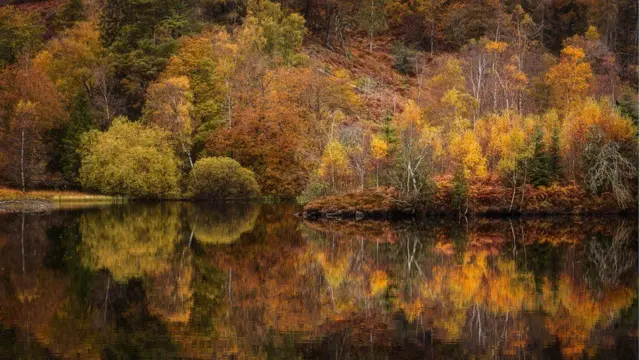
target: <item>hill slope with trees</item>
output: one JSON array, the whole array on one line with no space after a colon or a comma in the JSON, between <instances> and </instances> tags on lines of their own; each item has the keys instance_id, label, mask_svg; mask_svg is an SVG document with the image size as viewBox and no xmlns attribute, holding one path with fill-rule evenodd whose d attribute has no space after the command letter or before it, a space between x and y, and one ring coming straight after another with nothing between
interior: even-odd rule
<instances>
[{"instance_id":1,"label":"hill slope with trees","mask_svg":"<svg viewBox=\"0 0 640 360\"><path fill-rule=\"evenodd\" d=\"M61 1L11 1L0 6L0 184L21 189L78 189L135 197L160 198L186 196L197 160L209 157L229 157L251 172L264 196L305 200L383 187L409 203L423 204L440 198L462 213L472 204L491 200L508 210L546 201L545 196L570 198L563 205L603 197L602 202L621 208L635 206L637 197L638 97L638 5L635 1L564 0L560 1L470 0L292 0L276 2L265 0L69 0ZM553 208L553 199L539 206Z\"/></svg>"}]
</instances>

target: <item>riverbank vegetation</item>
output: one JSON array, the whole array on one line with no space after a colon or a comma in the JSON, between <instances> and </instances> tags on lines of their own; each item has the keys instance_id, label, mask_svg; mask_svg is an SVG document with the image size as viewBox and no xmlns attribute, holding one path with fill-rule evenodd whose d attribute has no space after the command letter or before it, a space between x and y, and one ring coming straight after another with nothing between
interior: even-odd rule
<instances>
[{"instance_id":1,"label":"riverbank vegetation","mask_svg":"<svg viewBox=\"0 0 640 360\"><path fill-rule=\"evenodd\" d=\"M637 202L638 88L637 3L626 0L607 2L576 0L559 3L512 1L295 1L152 0L94 1L69 0L61 2L22 1L0 8L0 75L0 183L22 189L84 189L108 194L147 198L211 197L220 189L242 188L243 197L254 197L258 189L266 196L307 200L390 186L397 194L395 200L427 207L444 202L459 213L483 210L572 212L577 208L626 208ZM209 183L214 176L198 177L197 166L208 158L227 158L240 166L239 184ZM238 194L217 194L224 198L237 198Z\"/></svg>"}]
</instances>

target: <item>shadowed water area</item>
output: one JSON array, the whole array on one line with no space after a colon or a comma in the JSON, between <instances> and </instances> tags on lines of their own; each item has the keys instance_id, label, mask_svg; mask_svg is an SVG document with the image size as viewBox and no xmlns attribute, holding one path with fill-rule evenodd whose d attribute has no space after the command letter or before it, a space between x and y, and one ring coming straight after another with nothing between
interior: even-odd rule
<instances>
[{"instance_id":1,"label":"shadowed water area","mask_svg":"<svg viewBox=\"0 0 640 360\"><path fill-rule=\"evenodd\" d=\"M549 359L576 358L630 359L638 357L638 242L637 221L626 218L538 218L443 220L424 222L307 222L292 215L300 209L294 205L213 205L171 202L167 203L140 203L44 213L0 215L0 359L175 359L398 359L485 358Z\"/></svg>"}]
</instances>

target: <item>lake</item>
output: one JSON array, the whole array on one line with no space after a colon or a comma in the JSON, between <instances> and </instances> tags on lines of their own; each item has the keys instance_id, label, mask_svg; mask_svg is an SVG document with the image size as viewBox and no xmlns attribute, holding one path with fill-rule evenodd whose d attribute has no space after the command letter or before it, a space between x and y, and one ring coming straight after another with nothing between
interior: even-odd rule
<instances>
[{"instance_id":1,"label":"lake","mask_svg":"<svg viewBox=\"0 0 640 360\"><path fill-rule=\"evenodd\" d=\"M43 213L0 215L0 359L96 358L113 359L391 359L494 358L543 359L578 358L631 359L638 357L638 224L634 218L529 218L441 219L424 222L327 221L307 222L293 215L301 209L293 204L261 205L214 205L170 202L162 203L137 203Z\"/></svg>"}]
</instances>

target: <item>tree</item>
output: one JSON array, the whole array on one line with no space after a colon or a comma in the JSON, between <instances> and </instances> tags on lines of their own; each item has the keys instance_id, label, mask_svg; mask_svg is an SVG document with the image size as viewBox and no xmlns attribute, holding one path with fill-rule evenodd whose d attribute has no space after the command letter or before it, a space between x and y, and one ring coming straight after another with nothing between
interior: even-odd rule
<instances>
[{"instance_id":1,"label":"tree","mask_svg":"<svg viewBox=\"0 0 640 360\"><path fill-rule=\"evenodd\" d=\"M389 144L382 138L376 135L372 135L371 142L371 150L372 156L375 160L376 172L376 188L379 184L379 169L380 163L384 161L387 158L389 149Z\"/></svg>"},{"instance_id":2,"label":"tree","mask_svg":"<svg viewBox=\"0 0 640 360\"><path fill-rule=\"evenodd\" d=\"M457 172L461 170L466 178L481 178L486 176L486 159L482 153L482 149L478 142L476 137L472 130L468 129L459 131L452 130L449 141L449 154Z\"/></svg>"},{"instance_id":3,"label":"tree","mask_svg":"<svg viewBox=\"0 0 640 360\"><path fill-rule=\"evenodd\" d=\"M101 67L103 63L107 62L105 49L100 42L100 34L98 28L90 22L80 22L70 28L65 30L57 37L47 43L45 49L38 53L34 60L35 66L45 72L63 95L72 101L79 92L91 89L97 84L94 75L95 69Z\"/></svg>"},{"instance_id":4,"label":"tree","mask_svg":"<svg viewBox=\"0 0 640 360\"><path fill-rule=\"evenodd\" d=\"M351 165L350 167L357 173L360 185L360 190L364 190L367 174L371 166L371 145L369 133L360 123L356 125L348 126L343 127L340 132L340 138Z\"/></svg>"},{"instance_id":5,"label":"tree","mask_svg":"<svg viewBox=\"0 0 640 360\"><path fill-rule=\"evenodd\" d=\"M231 119L233 115L233 94L236 70L246 56L244 47L250 46L250 40L241 44L225 31L205 31L197 35L180 39L180 49L171 59L162 77L188 77L190 88L193 94L191 116L193 120L194 140L194 151L198 152L204 147L204 143L209 134L224 124L231 125Z\"/></svg>"},{"instance_id":6,"label":"tree","mask_svg":"<svg viewBox=\"0 0 640 360\"><path fill-rule=\"evenodd\" d=\"M187 158L190 168L194 167L191 152L192 136L193 130L191 114L193 96L190 87L189 80L186 76L163 79L149 86L147 92L145 107L143 111L145 122L148 124L154 124L170 133L172 139L175 143L176 151Z\"/></svg>"},{"instance_id":7,"label":"tree","mask_svg":"<svg viewBox=\"0 0 640 360\"><path fill-rule=\"evenodd\" d=\"M69 112L69 120L61 130L62 134L59 140L61 148L59 150L59 167L67 181L74 183L78 183L78 174L81 163L80 151L83 135L87 132L95 128L94 122L90 110L90 105L87 96L82 92L77 95L74 102L71 104Z\"/></svg>"},{"instance_id":8,"label":"tree","mask_svg":"<svg viewBox=\"0 0 640 360\"><path fill-rule=\"evenodd\" d=\"M603 99L599 101L590 98L585 100L570 110L562 124L560 139L563 156L566 160L565 171L569 179L581 181L585 169L581 169L581 158L588 143L589 131L594 125L601 129L604 143L612 141L620 145L622 149L635 148L637 130L630 119L622 116L607 99Z\"/></svg>"},{"instance_id":9,"label":"tree","mask_svg":"<svg viewBox=\"0 0 640 360\"><path fill-rule=\"evenodd\" d=\"M116 77L119 81L119 90L122 96L126 97L128 111L133 115L139 115L142 109L145 92L148 85L157 78L167 64L170 57L177 49L177 38L192 31L197 25L192 13L195 7L191 1L168 0L107 0L102 10L100 21L100 31L102 43L109 51L114 65Z\"/></svg>"},{"instance_id":10,"label":"tree","mask_svg":"<svg viewBox=\"0 0 640 360\"><path fill-rule=\"evenodd\" d=\"M57 20L62 27L68 27L72 26L75 22L83 21L87 19L86 10L84 4L82 0L67 0L63 6L61 11L57 15Z\"/></svg>"},{"instance_id":11,"label":"tree","mask_svg":"<svg viewBox=\"0 0 640 360\"><path fill-rule=\"evenodd\" d=\"M323 152L318 173L321 177L329 180L332 188L335 192L337 188L337 184L342 183L347 177L351 175L352 171L350 167L347 155L341 143L336 140L331 140L326 146Z\"/></svg>"},{"instance_id":12,"label":"tree","mask_svg":"<svg viewBox=\"0 0 640 360\"><path fill-rule=\"evenodd\" d=\"M473 96L466 91L466 82L463 72L462 64L460 60L454 57L448 55L436 58L433 72L428 72L424 69L420 76L427 78L424 86L426 90L420 98L421 102L426 105L426 116L433 124L442 126L444 132L448 132L452 127L461 122L468 122L463 119L471 119L475 109L478 107L478 102Z\"/></svg>"},{"instance_id":13,"label":"tree","mask_svg":"<svg viewBox=\"0 0 640 360\"><path fill-rule=\"evenodd\" d=\"M457 168L454 175L452 182L453 182L452 197L452 206L457 209L459 215L465 215L468 209L469 188L468 181L467 177L464 172L461 168Z\"/></svg>"},{"instance_id":14,"label":"tree","mask_svg":"<svg viewBox=\"0 0 640 360\"><path fill-rule=\"evenodd\" d=\"M212 133L207 142L207 150L211 155L232 157L254 172L263 192L275 196L292 197L300 194L308 182L310 174L317 166L327 143L336 137L340 126L346 119L345 115L358 106L358 98L346 73L342 71L334 71L330 76L317 72L315 67L281 67L274 69L263 69L263 73L255 73L252 67L240 73L234 97L234 105L231 119L227 127L219 129Z\"/></svg>"},{"instance_id":15,"label":"tree","mask_svg":"<svg viewBox=\"0 0 640 360\"><path fill-rule=\"evenodd\" d=\"M26 63L6 68L0 74L0 111L2 115L4 130L0 138L0 144L7 154L9 161L4 172L6 177L14 184L19 184L23 191L34 181L36 177L43 174L48 160L44 137L47 132L63 122L66 118L62 98L46 75L30 64Z\"/></svg>"},{"instance_id":16,"label":"tree","mask_svg":"<svg viewBox=\"0 0 640 360\"><path fill-rule=\"evenodd\" d=\"M620 150L620 144L614 141L605 141L603 131L595 125L589 130L588 143L584 152L583 159L585 171L585 184L590 191L595 194L599 194L605 191L611 191L616 199L620 208L625 208L633 199L632 191L634 180L637 184L637 167L634 160L628 160Z\"/></svg>"},{"instance_id":17,"label":"tree","mask_svg":"<svg viewBox=\"0 0 640 360\"><path fill-rule=\"evenodd\" d=\"M357 22L360 29L367 32L369 39L369 52L373 51L373 37L378 34L378 33L387 29L386 10L387 0L364 0L360 6L357 16Z\"/></svg>"},{"instance_id":18,"label":"tree","mask_svg":"<svg viewBox=\"0 0 640 360\"><path fill-rule=\"evenodd\" d=\"M45 30L43 25L35 12L22 11L12 6L2 6L0 9L0 68L5 65L15 63L21 55L25 55L29 56L39 49L43 42L43 37Z\"/></svg>"},{"instance_id":19,"label":"tree","mask_svg":"<svg viewBox=\"0 0 640 360\"><path fill-rule=\"evenodd\" d=\"M192 196L197 199L220 200L230 200L253 199L259 196L260 192L259 186L252 171L243 167L236 161L230 158L218 157L206 157L198 160L191 171L189 178L189 190Z\"/></svg>"},{"instance_id":20,"label":"tree","mask_svg":"<svg viewBox=\"0 0 640 360\"><path fill-rule=\"evenodd\" d=\"M89 100L94 116L95 125L105 131L112 119L121 108L121 100L115 96L115 83L111 59L107 57L107 51L100 41L100 31L92 22L79 22L72 27L64 31L57 37L48 42L46 48L37 54L34 60L35 66L44 71L53 82L69 103L73 103L82 91Z\"/></svg>"},{"instance_id":21,"label":"tree","mask_svg":"<svg viewBox=\"0 0 640 360\"><path fill-rule=\"evenodd\" d=\"M426 122L422 114L422 109L416 105L414 101L409 100L405 105L403 112L394 118L394 125L398 132L398 164L401 170L401 177L398 185L404 191L407 196L414 196L420 194L427 184L429 172L432 171L432 163L438 154L438 139L440 135L440 129L432 126Z\"/></svg>"},{"instance_id":22,"label":"tree","mask_svg":"<svg viewBox=\"0 0 640 360\"><path fill-rule=\"evenodd\" d=\"M560 137L558 128L554 127L551 134L549 151L549 166L550 180L553 182L560 182L563 178L563 173L561 165L562 160L562 156L560 152Z\"/></svg>"},{"instance_id":23,"label":"tree","mask_svg":"<svg viewBox=\"0 0 640 360\"><path fill-rule=\"evenodd\" d=\"M92 131L86 135L82 145L82 162L79 174L80 183L84 188L99 191L106 194L122 195L137 198L173 198L179 195L180 172L178 166L178 161L174 153L169 133L154 126L147 128L138 123L129 122L126 118L120 117L115 119L110 129L105 132Z\"/></svg>"},{"instance_id":24,"label":"tree","mask_svg":"<svg viewBox=\"0 0 640 360\"><path fill-rule=\"evenodd\" d=\"M584 62L585 53L582 48L571 46L566 46L561 53L560 62L549 70L545 76L545 81L551 87L552 102L558 109L562 109L565 113L569 110L571 106L575 105L589 94L590 82L592 76L591 67L589 63Z\"/></svg>"},{"instance_id":25,"label":"tree","mask_svg":"<svg viewBox=\"0 0 640 360\"><path fill-rule=\"evenodd\" d=\"M306 31L305 24L305 20L301 15L294 13L286 15L282 9L280 4L266 0L249 2L249 17L254 16L257 23L260 28L265 39L265 49L266 53L272 56L278 55L283 59L286 64L293 64L298 62L297 49L302 45L302 41Z\"/></svg>"},{"instance_id":26,"label":"tree","mask_svg":"<svg viewBox=\"0 0 640 360\"><path fill-rule=\"evenodd\" d=\"M434 55L435 44L436 38L440 37L439 31L441 26L441 21L443 10L444 0L420 0L418 3L418 8L424 19L424 24L426 28L425 32L429 37L429 46L430 54Z\"/></svg>"},{"instance_id":27,"label":"tree","mask_svg":"<svg viewBox=\"0 0 640 360\"><path fill-rule=\"evenodd\" d=\"M632 119L633 124L637 127L639 122L638 94L631 89L625 87L620 97L616 100L616 104L620 110L622 115Z\"/></svg>"},{"instance_id":28,"label":"tree","mask_svg":"<svg viewBox=\"0 0 640 360\"><path fill-rule=\"evenodd\" d=\"M415 74L415 60L417 52L413 49L402 43L395 43L393 49L394 61L393 68L403 74L407 75L411 75Z\"/></svg>"},{"instance_id":29,"label":"tree","mask_svg":"<svg viewBox=\"0 0 640 360\"><path fill-rule=\"evenodd\" d=\"M455 46L461 46L469 39L480 38L483 36L499 36L504 15L503 8L503 2L495 0L481 0L479 1L457 1L449 3L444 12L443 25L443 32L447 40Z\"/></svg>"},{"instance_id":30,"label":"tree","mask_svg":"<svg viewBox=\"0 0 640 360\"><path fill-rule=\"evenodd\" d=\"M530 123L533 122L529 119L520 119L519 117L510 122L505 122L503 126L496 131L494 142L491 146L494 147L499 155L498 170L501 175L504 182L513 188L512 193L509 211L513 208L517 188L519 184L524 186L527 181L528 160L532 157L532 148L528 137L528 133L531 129Z\"/></svg>"},{"instance_id":31,"label":"tree","mask_svg":"<svg viewBox=\"0 0 640 360\"><path fill-rule=\"evenodd\" d=\"M541 127L537 126L535 131L533 155L531 161L531 170L530 181L535 187L548 186L552 177L551 168L551 159L545 147L544 138L544 133Z\"/></svg>"}]
</instances>

